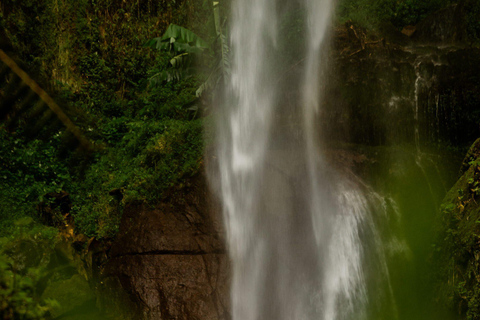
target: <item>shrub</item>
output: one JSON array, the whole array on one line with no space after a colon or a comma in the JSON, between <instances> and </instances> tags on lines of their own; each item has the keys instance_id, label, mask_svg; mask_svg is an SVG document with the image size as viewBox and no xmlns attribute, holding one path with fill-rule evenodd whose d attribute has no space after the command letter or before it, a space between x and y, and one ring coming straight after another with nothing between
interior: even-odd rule
<instances>
[{"instance_id":1,"label":"shrub","mask_svg":"<svg viewBox=\"0 0 480 320\"><path fill-rule=\"evenodd\" d=\"M34 268L29 269L27 273L23 274L16 272L13 261L3 254L0 254L0 318L5 319L40 320L51 319L50 312L54 307L58 305L56 301L50 299L40 300L36 295L36 283L42 275L42 270Z\"/></svg>"}]
</instances>

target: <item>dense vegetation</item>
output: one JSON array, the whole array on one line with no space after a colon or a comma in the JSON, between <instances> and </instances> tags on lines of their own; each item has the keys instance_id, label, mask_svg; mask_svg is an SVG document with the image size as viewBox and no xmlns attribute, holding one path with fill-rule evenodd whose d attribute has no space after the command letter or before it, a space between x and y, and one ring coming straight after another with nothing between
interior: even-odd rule
<instances>
[{"instance_id":1,"label":"dense vegetation","mask_svg":"<svg viewBox=\"0 0 480 320\"><path fill-rule=\"evenodd\" d=\"M184 179L197 173L203 166L205 112L210 104L208 89L215 87L206 81L219 66L225 67L225 39L221 39L215 25L214 10L210 2L201 0L150 0L128 1L106 0L6 0L1 3L0 28L5 30L14 52L36 79L40 79L68 111L72 120L98 148L85 163L81 155L74 152L62 157L62 136L60 132L44 132L36 139L28 139L25 127L12 130L0 125L0 239L2 243L13 242L20 238L18 230L27 216L34 220L21 233L22 238L44 239L55 242L57 227L62 226L68 217L55 206L55 196L65 191L71 202L69 216L73 217L76 233L92 238L114 238L118 230L123 208L130 202L139 201L154 205L163 199L169 187L182 185ZM382 23L392 23L397 29L417 23L430 13L454 2L450 0L417 1L413 0L344 0L339 3L338 18L339 22L352 21L366 28L376 29ZM10 318L39 319L46 317L54 302L49 300L39 303L36 299L33 282L41 271L33 269L18 276L18 281L11 282L15 269L10 258L0 255L0 299L7 295L6 303L0 304L0 315ZM171 23L188 28L205 41L204 54L199 62L204 67L171 79L154 77L172 68L172 59L183 53L178 50L157 50L145 45L148 41L163 34ZM292 40L290 48L284 48L294 57L301 40L302 15L293 11L283 22L284 35ZM470 11L468 29L473 38L480 38L480 27L473 14L480 12L479 2L467 1ZM46 217L41 208L52 206L53 217ZM196 93L203 83L205 92L200 100ZM223 15L228 11L228 3L222 2ZM287 61L298 62L297 56ZM215 74L215 82L221 78Z\"/></svg>"},{"instance_id":2,"label":"dense vegetation","mask_svg":"<svg viewBox=\"0 0 480 320\"><path fill-rule=\"evenodd\" d=\"M209 19L211 8L199 1L159 2L150 1L130 2L104 1L53 1L7 1L3 3L1 22L21 59L41 78L49 79L51 88L68 107L74 120L95 144L104 146L103 151L95 153L86 170L81 172L70 164L76 161L57 161L60 134L54 134L43 140L25 141L22 129L12 133L2 129L2 173L1 214L2 234L8 234L11 221L26 214L35 216L35 204L44 201L44 195L64 190L71 195L77 231L97 238L114 236L123 203L134 200L154 202L162 197L162 191L173 185L184 175L194 174L200 166L203 142L201 122L198 118L196 90L200 83L197 76L148 87L148 78L168 65L172 54L159 52L143 46L146 41L164 32L169 23L175 22L192 28L207 39L213 25L203 21ZM117 201L108 192L118 188L123 196L122 202Z\"/></svg>"},{"instance_id":3,"label":"dense vegetation","mask_svg":"<svg viewBox=\"0 0 480 320\"><path fill-rule=\"evenodd\" d=\"M480 11L480 2L473 0L425 0L421 1L415 0L344 0L339 2L337 13L339 21L350 21L362 27L372 30L385 29L386 26L390 25L400 30L407 26L413 26L419 23L429 15L438 10L446 8L451 5L456 5L463 6L466 14L465 20L467 36L472 42L478 42L480 38L480 23L478 18ZM453 12L451 8L447 10Z\"/></svg>"},{"instance_id":4,"label":"dense vegetation","mask_svg":"<svg viewBox=\"0 0 480 320\"><path fill-rule=\"evenodd\" d=\"M143 45L149 40L162 34L171 22L190 28L210 44L215 40L213 10L209 3L185 1L171 2L142 1L136 2L96 1L10 1L3 2L0 24L5 29L18 55L39 77L50 80L51 89L70 107L70 114L91 140L106 147L94 155L93 161L84 172L77 172L68 162L56 160L61 136L53 134L46 140L24 141L22 129L15 132L1 131L2 188L0 209L2 213L0 233L7 234L10 221L26 214L35 216L34 206L48 194L65 190L71 195L76 223L79 232L92 236L108 237L115 235L122 204L138 199L152 203L162 198L162 191L178 182L182 176L195 173L201 165L202 143L202 120L198 119L200 103L196 96L196 91L202 82L201 74L148 86L148 79L169 68L172 57L179 52L157 52ZM411 1L398 1L346 0L339 3L338 13L341 20L351 20L369 25L376 25L381 22L390 22L398 27L416 23L429 13L450 3L450 0ZM284 24L288 37L296 38L290 29L301 22L301 17L293 13ZM108 192L119 188L123 196L119 203Z\"/></svg>"},{"instance_id":5,"label":"dense vegetation","mask_svg":"<svg viewBox=\"0 0 480 320\"><path fill-rule=\"evenodd\" d=\"M0 13L0 28L5 29L13 48L13 52L23 63L30 75L43 83L66 110L71 118L98 148L85 163L83 154L70 150L65 159L61 132L51 132L45 128L36 139L30 139L23 125L13 131L0 125L0 235L3 243L0 258L0 316L4 319L47 319L55 302L41 298L35 289L36 275L46 272L47 264L25 273L19 273L13 260L4 255L9 245L14 247L20 238L45 239L53 246L58 239L56 229L49 226L61 227L66 224L66 213L55 207L55 196L62 192L68 194L71 205L68 215L74 218L75 232L89 237L110 238L116 234L124 205L132 200L154 204L163 198L165 190L176 184L181 184L181 179L196 173L202 165L203 142L202 123L196 91L202 80L202 74L149 86L149 78L167 67L173 54L169 52L162 52L143 46L148 40L162 35L171 22L191 28L209 42L214 29L211 4L200 1L105 1L75 0L17 1L3 1ZM19 237L19 225L27 216L34 219ZM46 217L44 207L51 207Z\"/></svg>"}]
</instances>

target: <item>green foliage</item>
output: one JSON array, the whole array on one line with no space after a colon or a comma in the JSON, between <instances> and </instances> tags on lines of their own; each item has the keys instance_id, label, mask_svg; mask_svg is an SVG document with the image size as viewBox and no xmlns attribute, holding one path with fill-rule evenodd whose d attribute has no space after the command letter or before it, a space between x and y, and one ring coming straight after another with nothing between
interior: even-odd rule
<instances>
[{"instance_id":1,"label":"green foliage","mask_svg":"<svg viewBox=\"0 0 480 320\"><path fill-rule=\"evenodd\" d=\"M94 296L85 277L85 267L83 258L65 239L66 234L59 235L58 230L35 224L31 218L25 218L15 221L18 228L16 233L8 237L0 238L0 319L35 319L39 320L72 318L79 319L107 319L106 315L101 315L94 305L88 302L93 300Z\"/></svg>"},{"instance_id":2,"label":"green foliage","mask_svg":"<svg viewBox=\"0 0 480 320\"><path fill-rule=\"evenodd\" d=\"M11 133L0 127L0 169L0 209L0 236L13 232L16 227L12 222L24 216L35 216L35 204L43 199L44 195L51 192L57 192L63 189L71 178L70 174L66 165L57 159L58 149L60 142L60 135L56 135L52 141L48 142L37 140L27 142L22 137L21 132Z\"/></svg>"},{"instance_id":3,"label":"green foliage","mask_svg":"<svg viewBox=\"0 0 480 320\"><path fill-rule=\"evenodd\" d=\"M150 40L145 43L145 46L154 48L161 51L183 52L188 53L200 53L204 50L209 48L208 44L194 33L188 29L178 26L172 23L167 29L162 37L155 38Z\"/></svg>"},{"instance_id":4,"label":"green foliage","mask_svg":"<svg viewBox=\"0 0 480 320\"><path fill-rule=\"evenodd\" d=\"M45 200L46 194L63 190L69 194L72 202L71 214L74 218L77 232L98 237L112 237L116 234L124 205L130 201L144 201L152 204L163 197L166 189L199 170L203 151L202 120L197 119L198 109L196 91L200 84L197 75L144 89L148 78L170 65L179 66L187 62L184 56L176 57L169 52L154 52L143 46L145 42L166 30L169 45L190 54L199 49L209 51L209 45L199 37L210 40L213 28L210 3L199 0L160 1L70 0L21 1L7 0L2 3L0 26L5 28L18 55L26 62L29 69L50 80L58 98L71 106L69 116L94 141L105 148L95 155L88 166L79 169L75 155L70 156L67 162L59 160L61 137L57 134L48 142L37 140L26 142L23 131L12 132L0 129L0 236L15 234L19 228L12 221L30 216L36 221L40 220L36 205ZM184 25L185 29L179 27L166 29L169 24ZM109 194L117 188L123 196Z\"/></svg>"},{"instance_id":5,"label":"green foliage","mask_svg":"<svg viewBox=\"0 0 480 320\"><path fill-rule=\"evenodd\" d=\"M442 225L436 245L435 256L435 262L438 266L438 285L441 293L440 298L459 314L466 316L466 319L480 319L480 274L478 270L480 270L480 212L478 204L480 193L480 159L470 159L468 169L446 196L441 208L442 220ZM477 154L478 150L470 149L469 155Z\"/></svg>"},{"instance_id":6,"label":"green foliage","mask_svg":"<svg viewBox=\"0 0 480 320\"><path fill-rule=\"evenodd\" d=\"M71 208L67 215L74 218L75 232L98 238L114 238L118 230L123 209L129 202L140 201L153 205L164 199L168 189L182 185L183 180L197 173L202 166L203 144L203 120L199 119L196 92L201 82L196 75L144 89L148 78L159 72L166 66L178 67L186 65L185 56L172 57L170 52L153 52L141 44L164 31L172 23L181 24L190 29L166 30L180 40L174 46L193 56L197 47L207 52L211 47L197 38L190 42L193 32L210 41L211 31L203 20L211 8L200 5L204 0L154 1L148 0L134 1L98 0L30 1L7 0L3 2L0 12L0 26L5 28L19 56L26 61L28 70L50 80L51 90L57 93L57 98L70 106L69 116L95 144L103 146L90 160L88 165L80 167L78 157L72 153L66 160L60 159L62 136L56 132L46 141L44 133L32 140L26 139L26 128L15 131L0 126L0 251L12 250L8 257L0 252L0 318L44 320L62 316L65 308L62 295L69 292L74 294L70 299L76 299L76 288L65 288L65 283L72 284L82 277L78 274L70 279L62 270L73 268L64 265L47 270L45 264L54 264L53 252L58 253L57 247L42 248L35 245L45 242L47 246L53 246L59 230L41 224L42 204L48 206L52 193L61 192L69 197ZM32 244L41 262L29 267L19 268L14 252L24 240ZM43 299L41 295L56 298L61 302L61 309L53 300ZM40 288L39 282L48 283L48 291ZM82 285L89 289L84 280Z\"/></svg>"},{"instance_id":7,"label":"green foliage","mask_svg":"<svg viewBox=\"0 0 480 320\"><path fill-rule=\"evenodd\" d=\"M167 119L158 121L135 121L127 123L128 131L119 143L118 148L113 149L100 156L97 162L90 167L86 174L84 181L75 192L74 204L74 213L78 229L90 236L111 237L116 233L123 206L127 203L133 201L142 201L154 204L163 198L163 192L181 181L181 179L195 174L199 170L203 151L202 126L202 120L178 120ZM114 189L121 189L124 198L120 201L108 193Z\"/></svg>"},{"instance_id":8,"label":"green foliage","mask_svg":"<svg viewBox=\"0 0 480 320\"><path fill-rule=\"evenodd\" d=\"M187 29L174 24L171 24L162 37L155 38L146 42L144 46L156 49L162 52L166 52L170 54L170 58L168 67L164 65L159 71L150 77L150 84L154 86L165 82L176 81L196 74L204 77L204 82L200 85L196 91L196 96L200 97L206 92L211 92L218 87L225 75L230 73L230 49L228 45L227 34L223 31L226 19L222 24L220 16L220 8L218 2L213 2L213 19L215 23L215 35L210 36L214 39L210 45L194 33ZM202 68L211 70L205 76Z\"/></svg>"},{"instance_id":9,"label":"green foliage","mask_svg":"<svg viewBox=\"0 0 480 320\"><path fill-rule=\"evenodd\" d=\"M195 74L196 70L193 66L194 60L198 60L203 53L209 48L208 44L191 31L182 27L172 24L171 24L162 37L152 39L146 42L145 46L169 53L171 57L169 61L169 67L163 66L159 72L150 77L150 85L156 85L166 81L169 82L174 80L177 81L188 76Z\"/></svg>"},{"instance_id":10,"label":"green foliage","mask_svg":"<svg viewBox=\"0 0 480 320\"><path fill-rule=\"evenodd\" d=\"M98 129L92 132L96 138L107 143L108 148L97 156L80 183L73 183L67 191L73 195L73 207L72 212L75 218L77 230L90 236L110 238L117 233L124 205L132 201L142 201L153 204L163 198L164 191L199 170L203 149L202 129L204 121L196 119L195 94L198 83L194 77L151 87L138 94L137 99L115 105L119 113L109 118L102 116L95 125ZM115 189L121 190L123 198L119 199L108 192ZM165 55L160 55L156 58L160 65L167 62ZM148 74L157 72L158 68L152 68Z\"/></svg>"},{"instance_id":11,"label":"green foliage","mask_svg":"<svg viewBox=\"0 0 480 320\"><path fill-rule=\"evenodd\" d=\"M41 300L36 295L36 283L40 278L43 275L41 269L35 268L29 269L26 274L21 274L15 270L15 263L4 254L0 254L0 318L5 319L43 320L51 319L50 312L54 307L59 306L55 300L49 299Z\"/></svg>"},{"instance_id":12,"label":"green foliage","mask_svg":"<svg viewBox=\"0 0 480 320\"><path fill-rule=\"evenodd\" d=\"M449 0L423 0L421 1L415 0L342 0L339 4L337 13L340 21L345 21L350 20L359 25L368 29L377 29L381 23L390 22L399 29L407 25L414 25L424 18L430 13L443 7L453 1Z\"/></svg>"}]
</instances>

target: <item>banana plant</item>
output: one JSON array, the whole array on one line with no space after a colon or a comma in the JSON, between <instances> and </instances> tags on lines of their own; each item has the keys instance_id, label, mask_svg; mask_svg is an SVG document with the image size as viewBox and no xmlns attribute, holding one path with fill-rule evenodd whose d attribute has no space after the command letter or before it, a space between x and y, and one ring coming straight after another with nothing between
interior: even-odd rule
<instances>
[{"instance_id":1,"label":"banana plant","mask_svg":"<svg viewBox=\"0 0 480 320\"><path fill-rule=\"evenodd\" d=\"M216 33L216 41L220 47L221 55L217 55L214 63L214 67L210 73L207 78L197 90L196 93L197 97L201 96L204 92L215 89L219 84L222 79L225 85L227 77L230 73L230 59L229 55L230 51L226 34L223 30L223 25L221 22L218 2L213 2L214 17Z\"/></svg>"},{"instance_id":2,"label":"banana plant","mask_svg":"<svg viewBox=\"0 0 480 320\"><path fill-rule=\"evenodd\" d=\"M160 82L167 81L177 81L184 77L192 75L195 71L193 64L193 62L211 48L206 42L191 31L175 24L171 24L162 37L155 38L150 40L145 43L145 47L150 47L160 51L172 53L174 55L170 62L170 66L171 67L156 74L150 78L150 84L154 85Z\"/></svg>"},{"instance_id":3,"label":"banana plant","mask_svg":"<svg viewBox=\"0 0 480 320\"><path fill-rule=\"evenodd\" d=\"M166 31L162 37L155 38L150 40L146 42L145 46L151 47L163 51L181 52L192 53L200 53L204 50L210 47L207 42L202 39L190 30L174 24L170 24Z\"/></svg>"},{"instance_id":4,"label":"banana plant","mask_svg":"<svg viewBox=\"0 0 480 320\"><path fill-rule=\"evenodd\" d=\"M199 61L206 56L210 62L209 65L213 65L206 79L196 91L197 98L201 96L207 91L215 89L224 77L224 76L230 72L229 55L229 48L227 38L223 30L220 18L218 2L213 2L213 10L215 22L216 34L215 41L211 44L209 44L193 32L183 27L173 24L170 25L162 36L149 40L144 45L148 47L173 54L168 68L154 75L150 79L150 85L156 85L165 81L176 81L199 73L199 67L194 64L195 61ZM220 54L214 49L220 46Z\"/></svg>"}]
</instances>

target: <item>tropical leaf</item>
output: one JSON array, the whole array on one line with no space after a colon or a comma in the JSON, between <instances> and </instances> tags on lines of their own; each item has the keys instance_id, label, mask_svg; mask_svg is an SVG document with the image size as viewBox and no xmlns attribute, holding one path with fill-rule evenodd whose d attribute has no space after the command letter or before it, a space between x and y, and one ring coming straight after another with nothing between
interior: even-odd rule
<instances>
[{"instance_id":1,"label":"tropical leaf","mask_svg":"<svg viewBox=\"0 0 480 320\"><path fill-rule=\"evenodd\" d=\"M187 43L195 47L200 48L208 49L209 47L208 43L199 37L193 32L187 29L180 26L171 23L162 37L162 41L171 41L172 37L177 42Z\"/></svg>"},{"instance_id":2,"label":"tropical leaf","mask_svg":"<svg viewBox=\"0 0 480 320\"><path fill-rule=\"evenodd\" d=\"M191 66L194 60L205 51L210 50L210 46L206 42L191 31L187 29L174 24L171 24L167 29L163 36L152 39L146 42L144 46L153 48L162 51L173 53L175 56L169 60L171 67L156 74L149 79L149 85L157 85L163 82L176 81L180 80L181 78L190 76L196 72Z\"/></svg>"},{"instance_id":3,"label":"tropical leaf","mask_svg":"<svg viewBox=\"0 0 480 320\"><path fill-rule=\"evenodd\" d=\"M144 46L153 48L161 51L184 52L192 53L195 52L199 53L210 48L210 47L206 41L199 37L193 32L187 29L180 26L174 24L170 24L163 36L152 39L146 42Z\"/></svg>"},{"instance_id":4,"label":"tropical leaf","mask_svg":"<svg viewBox=\"0 0 480 320\"><path fill-rule=\"evenodd\" d=\"M228 44L228 42L225 35L221 33L220 37L222 52L222 58L221 62L222 72L228 75L231 73L230 58L230 48Z\"/></svg>"},{"instance_id":5,"label":"tropical leaf","mask_svg":"<svg viewBox=\"0 0 480 320\"><path fill-rule=\"evenodd\" d=\"M163 70L157 73L149 78L149 85L151 86L155 86L160 84L164 82L177 81L181 79L187 78L193 74L195 73L195 72L194 68L185 68L187 69L179 68L180 69L169 68L171 69Z\"/></svg>"},{"instance_id":6,"label":"tropical leaf","mask_svg":"<svg viewBox=\"0 0 480 320\"><path fill-rule=\"evenodd\" d=\"M204 92L215 89L220 81L223 77L222 67L218 64L210 73L207 78L200 86L196 91L196 95L197 97L201 97L204 93Z\"/></svg>"},{"instance_id":7,"label":"tropical leaf","mask_svg":"<svg viewBox=\"0 0 480 320\"><path fill-rule=\"evenodd\" d=\"M210 45L191 31L187 29L174 24L170 25L162 37L155 38L150 40L145 43L145 47L150 47L158 50L172 53L176 55L170 61L171 67L156 74L148 80L150 85L157 85L165 81L178 81L181 77L190 76L195 73L199 72L199 68L192 68L192 63L194 59L207 50L214 67L209 73L206 79L195 92L197 97L202 96L205 92L213 90L217 87L222 79L225 80L225 75L230 74L230 50L227 38L224 32L220 17L219 4L216 0L213 4L213 10L215 25L216 38L212 45Z\"/></svg>"},{"instance_id":8,"label":"tropical leaf","mask_svg":"<svg viewBox=\"0 0 480 320\"><path fill-rule=\"evenodd\" d=\"M175 68L179 68L188 65L191 61L189 53L183 53L176 56L170 60L170 64Z\"/></svg>"}]
</instances>

